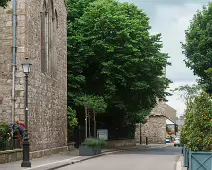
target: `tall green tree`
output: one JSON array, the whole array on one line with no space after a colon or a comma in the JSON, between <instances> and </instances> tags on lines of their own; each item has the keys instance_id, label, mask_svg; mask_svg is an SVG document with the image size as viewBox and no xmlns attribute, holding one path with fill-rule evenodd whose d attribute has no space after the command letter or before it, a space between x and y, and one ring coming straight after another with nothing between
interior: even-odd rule
<instances>
[{"instance_id":1,"label":"tall green tree","mask_svg":"<svg viewBox=\"0 0 212 170\"><path fill-rule=\"evenodd\" d=\"M6 7L9 0L0 0L0 7L6 8L4 7Z\"/></svg>"},{"instance_id":2,"label":"tall green tree","mask_svg":"<svg viewBox=\"0 0 212 170\"><path fill-rule=\"evenodd\" d=\"M185 62L187 66L188 67L193 70L194 74L200 77L199 82L201 84L205 84L206 86L206 91L212 93L212 76L209 71L212 67L212 14L212 3L209 3L208 6L204 6L202 10L203 11L197 11L197 12L194 16L192 21L190 23L190 27L185 31L186 39L186 44L185 42L182 46L186 59Z\"/></svg>"},{"instance_id":3,"label":"tall green tree","mask_svg":"<svg viewBox=\"0 0 212 170\"><path fill-rule=\"evenodd\" d=\"M105 123L106 121L118 126L126 126L129 122L133 125L138 121L136 117L141 117L142 110L151 110L157 102L157 98L164 99L169 94L164 90L168 87L170 80L164 77L163 69L168 63L167 61L168 55L160 52L162 46L160 34L154 35L150 35L149 31L151 27L149 25L149 19L143 11L139 9L134 4L123 3L113 0L97 0L93 2L90 0L74 1L68 4L69 15L68 36L68 81L69 103L75 105L75 98L83 93L96 96L103 96L107 106L106 114L103 114ZM73 11L77 12L72 15Z\"/></svg>"}]
</instances>

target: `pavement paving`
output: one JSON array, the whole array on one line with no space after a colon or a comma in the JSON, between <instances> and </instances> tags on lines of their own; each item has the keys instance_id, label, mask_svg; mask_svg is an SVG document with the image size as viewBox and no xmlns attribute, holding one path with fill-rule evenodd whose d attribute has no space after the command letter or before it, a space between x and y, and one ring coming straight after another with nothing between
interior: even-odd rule
<instances>
[{"instance_id":1,"label":"pavement paving","mask_svg":"<svg viewBox=\"0 0 212 170\"><path fill-rule=\"evenodd\" d=\"M177 161L178 161L181 154L181 148L167 147L159 147L161 146L152 148L151 147L145 148L134 148L130 149L122 150L121 151L92 159L75 164L71 165L64 165L57 170L100 170L98 169L105 170L158 170L174 170L176 169Z\"/></svg>"},{"instance_id":2,"label":"pavement paving","mask_svg":"<svg viewBox=\"0 0 212 170\"><path fill-rule=\"evenodd\" d=\"M49 156L48 157L44 157L31 160L30 159L32 166L31 170L42 166L44 167L46 165L50 165L56 162L62 163L66 161L70 161L75 159L78 158L79 153L78 150L75 150L71 152L66 152ZM22 168L21 166L21 162L23 161L15 161L17 162L12 162L4 164L0 164L0 170L19 170L28 169L30 168Z\"/></svg>"},{"instance_id":3,"label":"pavement paving","mask_svg":"<svg viewBox=\"0 0 212 170\"><path fill-rule=\"evenodd\" d=\"M53 155L46 157L38 158L30 160L31 162L32 167L30 168L25 168L21 167L21 161L12 162L4 164L0 164L0 170L49 170L53 169L69 164L73 164L81 161L86 160L93 158L97 156L101 156L105 154L108 154L113 151L115 152L117 150L111 149L103 149L102 152L104 152L100 155L92 156L79 156L79 151L80 150L76 149L72 151L69 151Z\"/></svg>"}]
</instances>

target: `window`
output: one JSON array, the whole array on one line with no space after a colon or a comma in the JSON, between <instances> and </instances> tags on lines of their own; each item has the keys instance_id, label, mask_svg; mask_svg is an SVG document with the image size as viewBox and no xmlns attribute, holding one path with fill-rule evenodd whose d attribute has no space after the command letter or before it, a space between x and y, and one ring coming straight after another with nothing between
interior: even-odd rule
<instances>
[{"instance_id":1,"label":"window","mask_svg":"<svg viewBox=\"0 0 212 170\"><path fill-rule=\"evenodd\" d=\"M41 17L41 71L44 73L48 72L47 71L47 53L48 49L47 51L48 46L46 46L46 44L48 45L48 43L46 43L46 36L47 36L46 32L47 28L46 28L48 24L46 19L48 18L48 14L46 6L46 5L45 1L42 8Z\"/></svg>"},{"instance_id":2,"label":"window","mask_svg":"<svg viewBox=\"0 0 212 170\"><path fill-rule=\"evenodd\" d=\"M58 28L57 21L58 23L57 18L57 12L55 9L54 14L52 22L52 29L53 27L52 32L52 64L53 66L51 70L51 73L53 77L56 77L56 74L57 70L56 71L57 65L57 60L56 62L57 56L57 52L56 47L57 41L56 36L57 38L57 26Z\"/></svg>"},{"instance_id":3,"label":"window","mask_svg":"<svg viewBox=\"0 0 212 170\"><path fill-rule=\"evenodd\" d=\"M55 56L56 50L55 48L56 42L57 16L56 10L54 10L53 0L49 0L47 5L44 0L44 2L42 7L41 18L41 72L47 74L51 76L54 76L56 71L55 72L56 66L56 54Z\"/></svg>"}]
</instances>

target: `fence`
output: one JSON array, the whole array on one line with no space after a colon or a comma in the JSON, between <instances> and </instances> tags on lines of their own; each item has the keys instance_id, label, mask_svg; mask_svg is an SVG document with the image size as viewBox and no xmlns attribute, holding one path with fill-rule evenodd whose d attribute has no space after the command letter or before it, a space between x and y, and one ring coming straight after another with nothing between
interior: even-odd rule
<instances>
[{"instance_id":1,"label":"fence","mask_svg":"<svg viewBox=\"0 0 212 170\"><path fill-rule=\"evenodd\" d=\"M184 144L183 148L184 162L184 167L188 167L188 154L189 154L188 150Z\"/></svg>"},{"instance_id":2,"label":"fence","mask_svg":"<svg viewBox=\"0 0 212 170\"><path fill-rule=\"evenodd\" d=\"M191 148L189 151L189 170L212 170L212 152L195 152L191 151Z\"/></svg>"},{"instance_id":3,"label":"fence","mask_svg":"<svg viewBox=\"0 0 212 170\"><path fill-rule=\"evenodd\" d=\"M0 140L0 151L11 150L16 149L20 149L22 147L21 142L22 142L21 139L16 139L12 140Z\"/></svg>"}]
</instances>

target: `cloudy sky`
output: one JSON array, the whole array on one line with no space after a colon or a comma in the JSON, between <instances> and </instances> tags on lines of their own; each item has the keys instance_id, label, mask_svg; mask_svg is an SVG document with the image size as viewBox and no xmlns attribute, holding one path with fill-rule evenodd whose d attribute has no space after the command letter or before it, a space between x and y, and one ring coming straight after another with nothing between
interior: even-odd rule
<instances>
[{"instance_id":1,"label":"cloudy sky","mask_svg":"<svg viewBox=\"0 0 212 170\"><path fill-rule=\"evenodd\" d=\"M185 42L185 36L184 31L189 27L189 22L198 9L201 10L203 5L207 5L209 1L207 0L120 0L120 2L126 2L133 3L145 11L150 19L150 24L152 27L151 33L162 33L162 39L164 46L162 52L168 53L170 57L169 61L173 64L171 65L173 66L167 67L167 77L174 82L170 85L170 89L173 89L181 85L194 84L197 78L193 75L192 71L187 68L186 67L183 61L185 57L182 53L181 45L180 42ZM168 103L170 106L177 110L177 114L179 115L183 114L185 107L184 103L180 100L178 94L172 94L174 95L168 98L169 102Z\"/></svg>"}]
</instances>

